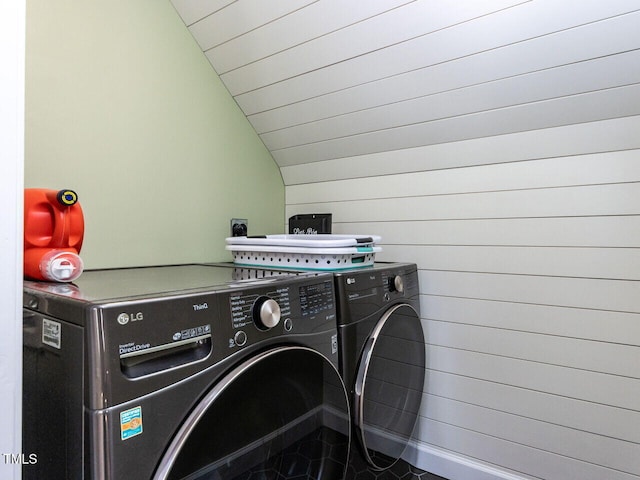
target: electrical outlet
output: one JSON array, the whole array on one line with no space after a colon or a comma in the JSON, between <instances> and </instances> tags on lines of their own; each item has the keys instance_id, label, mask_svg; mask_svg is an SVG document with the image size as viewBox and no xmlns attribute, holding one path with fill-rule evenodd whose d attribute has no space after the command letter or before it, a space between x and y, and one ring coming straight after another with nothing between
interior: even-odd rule
<instances>
[{"instance_id":1,"label":"electrical outlet","mask_svg":"<svg viewBox=\"0 0 640 480\"><path fill-rule=\"evenodd\" d=\"M231 219L231 236L235 237L238 236L246 236L248 232L248 219Z\"/></svg>"}]
</instances>

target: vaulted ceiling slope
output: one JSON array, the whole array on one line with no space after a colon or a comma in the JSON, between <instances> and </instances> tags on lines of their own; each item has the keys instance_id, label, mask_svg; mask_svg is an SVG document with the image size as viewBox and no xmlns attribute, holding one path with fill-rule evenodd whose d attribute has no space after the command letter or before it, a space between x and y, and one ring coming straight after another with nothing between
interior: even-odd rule
<instances>
[{"instance_id":1,"label":"vaulted ceiling slope","mask_svg":"<svg viewBox=\"0 0 640 480\"><path fill-rule=\"evenodd\" d=\"M639 16L637 1L602 2L598 1L516 0L364 0L281 0L273 3L262 0L171 0L212 65L281 168L317 162L339 161L437 144L618 117L634 106L628 104L629 92L618 92L621 84L636 88L640 78L639 68L627 68L632 63L640 66L640 55L637 48ZM580 49L586 43L599 44L598 49ZM636 22L629 22L629 15L638 17Z\"/></svg>"}]
</instances>

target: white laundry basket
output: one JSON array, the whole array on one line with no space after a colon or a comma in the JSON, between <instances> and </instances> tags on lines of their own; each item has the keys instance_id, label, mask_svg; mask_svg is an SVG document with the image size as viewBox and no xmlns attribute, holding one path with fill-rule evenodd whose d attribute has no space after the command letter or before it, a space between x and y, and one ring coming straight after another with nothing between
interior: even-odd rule
<instances>
[{"instance_id":1,"label":"white laundry basket","mask_svg":"<svg viewBox=\"0 0 640 480\"><path fill-rule=\"evenodd\" d=\"M346 235L268 235L259 237L231 237L226 239L226 249L232 252L234 263L239 265L268 267L282 269L335 270L371 266L375 260L375 254L381 251L381 247L374 245L380 240L380 236Z\"/></svg>"}]
</instances>

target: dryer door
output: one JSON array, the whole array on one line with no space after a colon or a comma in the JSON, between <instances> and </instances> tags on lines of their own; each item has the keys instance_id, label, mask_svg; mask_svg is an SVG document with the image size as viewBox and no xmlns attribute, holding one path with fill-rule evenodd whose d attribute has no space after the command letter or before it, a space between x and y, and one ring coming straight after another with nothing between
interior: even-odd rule
<instances>
[{"instance_id":1,"label":"dryer door","mask_svg":"<svg viewBox=\"0 0 640 480\"><path fill-rule=\"evenodd\" d=\"M234 480L249 478L274 479L303 478L329 480L343 478L349 451L350 416L347 393L338 372L326 357L306 347L289 346L274 349L255 356L233 370L212 388L187 418L173 439L154 476L155 480L198 479Z\"/></svg>"},{"instance_id":2,"label":"dryer door","mask_svg":"<svg viewBox=\"0 0 640 480\"><path fill-rule=\"evenodd\" d=\"M399 459L407 446L417 421L423 390L425 374L425 347L423 331L419 316L413 307L407 304L400 304L393 307L382 316L365 344L359 365L355 384L354 415L356 429L366 458L375 469L381 470L389 467Z\"/></svg>"}]
</instances>

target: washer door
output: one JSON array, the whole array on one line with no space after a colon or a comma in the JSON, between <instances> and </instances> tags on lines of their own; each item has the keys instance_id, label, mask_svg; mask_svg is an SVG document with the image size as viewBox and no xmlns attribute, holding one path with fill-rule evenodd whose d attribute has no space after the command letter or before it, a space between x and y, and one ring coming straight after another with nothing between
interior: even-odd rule
<instances>
[{"instance_id":1,"label":"washer door","mask_svg":"<svg viewBox=\"0 0 640 480\"><path fill-rule=\"evenodd\" d=\"M423 331L419 316L409 304L400 304L393 307L382 316L365 344L358 368L355 386L354 411L355 427L367 461L377 470L388 468L398 460L408 445L418 417L423 391L425 372L425 345Z\"/></svg>"},{"instance_id":2,"label":"washer door","mask_svg":"<svg viewBox=\"0 0 640 480\"><path fill-rule=\"evenodd\" d=\"M309 348L290 346L278 348L256 355L233 370L212 388L187 418L169 446L154 476L155 480L196 479L232 480L249 478L272 479L302 478L332 480L343 478L348 458L350 418L347 394L338 372L326 357Z\"/></svg>"}]
</instances>

